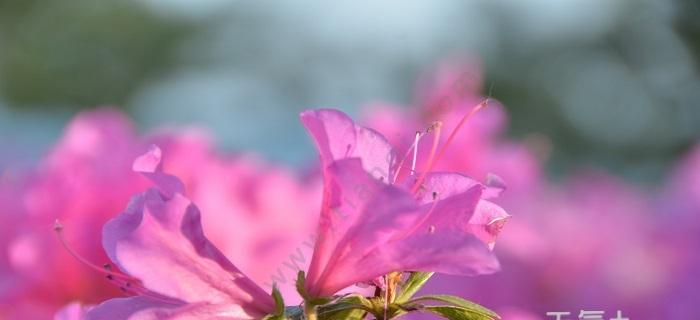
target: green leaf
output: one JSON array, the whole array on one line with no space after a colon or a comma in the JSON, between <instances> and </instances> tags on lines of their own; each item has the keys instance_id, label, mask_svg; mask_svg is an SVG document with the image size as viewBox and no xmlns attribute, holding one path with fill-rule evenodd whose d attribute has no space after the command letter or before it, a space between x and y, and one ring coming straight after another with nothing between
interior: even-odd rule
<instances>
[{"instance_id":1,"label":"green leaf","mask_svg":"<svg viewBox=\"0 0 700 320\"><path fill-rule=\"evenodd\" d=\"M452 306L425 306L423 310L432 313L442 316L444 318L454 320L490 320L495 318L493 318L479 313L475 313L469 310L460 307Z\"/></svg>"},{"instance_id":2,"label":"green leaf","mask_svg":"<svg viewBox=\"0 0 700 320\"><path fill-rule=\"evenodd\" d=\"M319 319L335 320L339 319L352 320L357 320L362 319L366 316L367 312L372 312L372 303L365 297L357 295L353 295L340 299L334 303L325 305L320 307L318 313Z\"/></svg>"},{"instance_id":3,"label":"green leaf","mask_svg":"<svg viewBox=\"0 0 700 320\"><path fill-rule=\"evenodd\" d=\"M282 295L278 289L276 284L273 284L272 296L275 302L276 310L276 315L284 315L285 310L285 306Z\"/></svg>"},{"instance_id":4,"label":"green leaf","mask_svg":"<svg viewBox=\"0 0 700 320\"><path fill-rule=\"evenodd\" d=\"M366 315L367 315L367 311L360 309L347 309L343 310L340 310L332 312L324 313L318 313L318 320L340 320L338 319L347 320L360 320L365 319Z\"/></svg>"},{"instance_id":5,"label":"green leaf","mask_svg":"<svg viewBox=\"0 0 700 320\"><path fill-rule=\"evenodd\" d=\"M435 273L431 272L412 272L411 274L402 287L400 294L396 297L395 302L400 303L408 301L431 277Z\"/></svg>"},{"instance_id":6,"label":"green leaf","mask_svg":"<svg viewBox=\"0 0 700 320\"><path fill-rule=\"evenodd\" d=\"M456 296L446 295L427 295L409 301L404 305L410 306L413 304L419 304L425 301L436 301L448 304L446 307L457 307L470 313L483 316L480 318L473 318L476 319L500 319L500 317L494 312L480 305Z\"/></svg>"}]
</instances>

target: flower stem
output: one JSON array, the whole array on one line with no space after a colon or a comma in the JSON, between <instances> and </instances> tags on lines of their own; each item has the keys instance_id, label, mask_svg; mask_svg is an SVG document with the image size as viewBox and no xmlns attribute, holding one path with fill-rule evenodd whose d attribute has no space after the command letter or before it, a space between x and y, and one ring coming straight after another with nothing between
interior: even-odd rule
<instances>
[{"instance_id":1,"label":"flower stem","mask_svg":"<svg viewBox=\"0 0 700 320\"><path fill-rule=\"evenodd\" d=\"M307 320L316 320L318 319L317 316L316 306L308 302L305 302L304 305L304 309L306 317Z\"/></svg>"}]
</instances>

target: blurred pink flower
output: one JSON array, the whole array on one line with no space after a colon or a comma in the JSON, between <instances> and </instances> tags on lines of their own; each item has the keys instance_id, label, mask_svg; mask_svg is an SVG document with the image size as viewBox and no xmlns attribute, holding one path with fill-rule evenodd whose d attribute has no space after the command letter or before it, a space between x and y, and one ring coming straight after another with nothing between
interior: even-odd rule
<instances>
[{"instance_id":1,"label":"blurred pink flower","mask_svg":"<svg viewBox=\"0 0 700 320\"><path fill-rule=\"evenodd\" d=\"M664 196L662 200L663 211L673 217L672 221L674 225L679 222L686 222L677 225L700 229L700 144L698 144L687 153L677 164L669 174L667 184L664 190Z\"/></svg>"},{"instance_id":2,"label":"blurred pink flower","mask_svg":"<svg viewBox=\"0 0 700 320\"><path fill-rule=\"evenodd\" d=\"M488 105L470 118L468 123L463 124L458 134L453 137L450 148L446 151L440 162L435 164L435 170L465 173L482 181L486 180L491 173L495 173L508 183L509 191L506 200L534 190L542 178L542 171L538 153L546 156L548 145L546 140L533 135L528 145L504 137L508 124L507 114L499 102L489 98ZM366 106L363 112L363 123L383 134L397 149L399 155L403 155L410 147L414 141L414 133L422 131L439 120L445 128L456 128L471 109L484 102L484 98L479 95L481 76L477 67L472 63L454 60L442 63L436 72L423 78L416 90L417 94L416 105L404 107L383 103L375 103ZM425 162L430 152L429 148L418 148L418 159ZM444 135L440 139L443 144L450 136Z\"/></svg>"},{"instance_id":3,"label":"blurred pink flower","mask_svg":"<svg viewBox=\"0 0 700 320\"><path fill-rule=\"evenodd\" d=\"M67 128L64 135L45 159L32 171L15 174L14 178L1 181L0 186L4 191L9 190L11 196L3 196L0 200L2 215L12 229L3 234L2 251L7 257L0 268L13 281L13 285L0 289L0 315L10 319L49 318L58 307L77 298L84 298L91 302L107 296L118 294L118 290L109 284L99 275L89 272L63 250L50 230L53 219L60 218L77 227L66 235L66 239L80 252L93 261L106 261L106 257L99 245L99 230L93 226L101 225L109 216L118 212L119 203L124 203L132 192L141 188L144 182L132 175L122 173L128 168L128 155L132 149L133 132L127 120L119 113L108 110L80 114ZM26 304L29 308L17 308L16 303ZM36 314L40 309L43 315Z\"/></svg>"},{"instance_id":4,"label":"blurred pink flower","mask_svg":"<svg viewBox=\"0 0 700 320\"><path fill-rule=\"evenodd\" d=\"M500 313L515 308L533 313L542 317L548 311L576 311L589 308L611 311L620 309L632 319L642 318L647 314L658 314L664 305L662 293L672 275L667 244L657 239L651 200L641 191L616 178L606 174L587 171L555 185L545 187L525 201L518 201L515 218L509 223L509 230L500 239L496 250L504 269L497 274L466 281L455 277L435 277L425 288L426 292L437 292L476 297L477 301L491 307Z\"/></svg>"},{"instance_id":5,"label":"blurred pink flower","mask_svg":"<svg viewBox=\"0 0 700 320\"><path fill-rule=\"evenodd\" d=\"M694 147L678 162L669 175L658 206L660 218L658 223L662 238L672 252L672 256L668 260L673 262L673 268L668 272L673 275L671 284L664 293L664 312L669 318L680 319L694 319L700 317L700 310L697 305L697 298L700 294L700 288L697 284L700 280L700 257L697 253L700 243L700 143Z\"/></svg>"},{"instance_id":6,"label":"blurred pink flower","mask_svg":"<svg viewBox=\"0 0 700 320\"><path fill-rule=\"evenodd\" d=\"M124 319L133 317L174 318L207 318L258 319L275 311L275 304L272 297L239 270L205 237L200 221L199 209L185 195L184 185L177 177L162 173L160 148L153 146L149 152L138 158L132 167L154 182L156 187L134 197L125 211L107 223L103 230L103 245L111 260L128 275L106 271L111 281L118 283L123 290L132 293L137 296L109 300L89 310L85 319Z\"/></svg>"},{"instance_id":7,"label":"blurred pink flower","mask_svg":"<svg viewBox=\"0 0 700 320\"><path fill-rule=\"evenodd\" d=\"M359 126L343 113L335 110L322 109L305 111L301 115L301 120L314 140L319 151L324 179L324 196L318 237L306 280L306 289L310 295L317 297L329 296L350 285L360 282L369 282L378 277L394 271L433 271L451 274L472 275L492 273L498 269L498 262L489 249L508 217L504 210L485 199L498 193L495 189L489 188L465 176L453 173L429 172L431 164L426 164L427 172L402 180L395 180L400 169L395 151L383 136L371 129Z\"/></svg>"},{"instance_id":8,"label":"blurred pink flower","mask_svg":"<svg viewBox=\"0 0 700 320\"><path fill-rule=\"evenodd\" d=\"M64 135L38 167L26 173L9 171L0 180L0 251L0 319L50 318L60 306L75 300L91 304L122 293L99 274L88 269L73 258L62 248L51 230L52 221L58 218L65 224L64 239L73 249L88 260L98 263L108 261L99 243L99 226L117 214L132 194L145 190L148 181L130 171L131 161L151 143L158 143L169 156L164 163L165 169L182 177L188 193L207 213L202 222L210 240L219 246L224 254L260 285L270 286L277 281L282 292L294 292L293 275L308 264L312 245L310 238L316 224L320 186L301 184L290 170L268 164L253 155L226 156L216 153L205 135L197 130L162 130L144 137L137 136L128 120L119 112L107 108L79 114L67 127ZM274 197L280 201L266 201Z\"/></svg>"},{"instance_id":9,"label":"blurred pink flower","mask_svg":"<svg viewBox=\"0 0 700 320\"><path fill-rule=\"evenodd\" d=\"M668 268L676 262L668 242L659 240L659 224L654 219L652 195L607 174L587 172L560 183L550 184L545 179L540 161L548 155L548 140L532 135L523 143L504 137L508 122L507 115L502 105L490 99L487 107L475 114L452 141L452 146L435 166L437 170L456 171L484 180L493 172L508 182L508 192L499 202L515 217L509 223L509 231L500 240L496 251L504 269L497 274L472 279L438 274L426 285L424 292L453 294L469 297L502 313L506 320L520 318L508 312L518 310L540 317L553 308L583 308L590 305L624 309L643 317L645 311L658 311L673 270ZM445 128L456 127L469 110L485 100L480 95L482 76L473 63L449 61L440 65L436 72L423 77L417 88L415 104L407 108L383 103L370 104L363 112L365 123L383 133L398 149L400 155L405 154L415 140L414 132L421 132L435 121L441 121ZM686 170L675 179L681 181L672 193L690 199L693 183L690 177L699 177ZM691 207L695 200L669 202L663 207ZM423 147L418 150L418 161L425 161L430 155L431 149ZM430 317L412 314L409 318ZM700 168L686 163L686 168Z\"/></svg>"}]
</instances>

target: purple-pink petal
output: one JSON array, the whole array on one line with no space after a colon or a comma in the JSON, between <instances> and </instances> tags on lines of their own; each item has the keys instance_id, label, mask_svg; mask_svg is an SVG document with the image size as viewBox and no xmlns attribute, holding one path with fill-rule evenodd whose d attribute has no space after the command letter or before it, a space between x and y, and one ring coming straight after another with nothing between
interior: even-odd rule
<instances>
[{"instance_id":1,"label":"purple-pink petal","mask_svg":"<svg viewBox=\"0 0 700 320\"><path fill-rule=\"evenodd\" d=\"M240 314L239 308L252 318L270 313L274 310L274 303L268 294L244 275L204 236L201 225L199 209L181 193L182 185L175 177L163 174L159 169L160 150L156 147L136 161L134 168L146 168L151 179L159 185L160 189L151 189L133 198L127 209L121 214L107 223L103 231L103 244L108 255L121 269L142 282L144 287L158 294L183 301L189 304L209 304L226 306L229 310L219 310L224 313Z\"/></svg>"}]
</instances>

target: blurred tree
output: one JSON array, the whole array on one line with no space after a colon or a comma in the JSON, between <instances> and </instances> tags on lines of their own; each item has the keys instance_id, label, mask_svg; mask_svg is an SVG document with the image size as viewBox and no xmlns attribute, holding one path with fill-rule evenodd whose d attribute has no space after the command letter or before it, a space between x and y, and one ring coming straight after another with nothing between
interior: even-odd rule
<instances>
[{"instance_id":1,"label":"blurred tree","mask_svg":"<svg viewBox=\"0 0 700 320\"><path fill-rule=\"evenodd\" d=\"M68 108L75 108L105 104L123 104L130 95L150 78L165 70L175 62L175 51L193 30L193 26L183 21L157 15L137 1L111 1L77 0L68 1L0 0L0 91L9 105L26 108L44 106Z\"/></svg>"},{"instance_id":2,"label":"blurred tree","mask_svg":"<svg viewBox=\"0 0 700 320\"><path fill-rule=\"evenodd\" d=\"M695 63L695 68L698 69L700 61L700 19L697 18L700 16L700 3L696 0L678 0L679 10L679 16L675 22L675 26L683 37L690 48L692 50Z\"/></svg>"}]
</instances>

